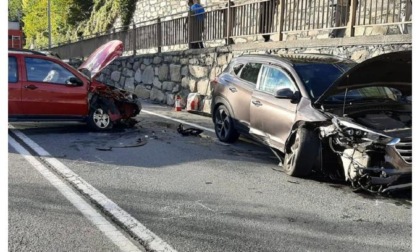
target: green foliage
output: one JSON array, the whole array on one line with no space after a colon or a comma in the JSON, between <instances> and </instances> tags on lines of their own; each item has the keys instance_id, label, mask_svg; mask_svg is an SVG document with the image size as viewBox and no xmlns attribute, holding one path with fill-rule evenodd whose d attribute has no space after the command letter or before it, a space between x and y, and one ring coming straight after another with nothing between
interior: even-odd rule
<instances>
[{"instance_id":1,"label":"green foliage","mask_svg":"<svg viewBox=\"0 0 420 252\"><path fill-rule=\"evenodd\" d=\"M106 31L110 29L118 16L119 12L119 6L120 0L94 0L94 4L93 11L89 20L85 23L79 25L79 29L82 28L82 35L87 36L94 34Z\"/></svg>"},{"instance_id":2,"label":"green foliage","mask_svg":"<svg viewBox=\"0 0 420 252\"><path fill-rule=\"evenodd\" d=\"M24 25L23 30L27 38L27 44L28 48L32 44L36 45L37 48L48 46L48 39L49 35L48 30L48 0L22 0L23 19ZM73 0L55 0L50 2L51 6L50 16L51 20L51 34L52 42L56 44L64 41L65 34L69 28L68 20L69 8Z\"/></svg>"},{"instance_id":3,"label":"green foliage","mask_svg":"<svg viewBox=\"0 0 420 252\"><path fill-rule=\"evenodd\" d=\"M120 7L121 18L122 24L125 27L127 27L130 23L134 13L137 0L121 0Z\"/></svg>"},{"instance_id":4,"label":"green foliage","mask_svg":"<svg viewBox=\"0 0 420 252\"><path fill-rule=\"evenodd\" d=\"M81 36L85 37L108 31L112 28L117 18L120 17L123 26L128 26L133 16L137 0L51 0L51 33L53 45L71 40L73 41ZM34 44L36 48L46 48L48 45L48 21L47 8L48 0L9 0L9 2L21 2L21 8L23 13L24 31L27 38L27 46ZM12 12L9 6L9 15Z\"/></svg>"},{"instance_id":5,"label":"green foliage","mask_svg":"<svg viewBox=\"0 0 420 252\"><path fill-rule=\"evenodd\" d=\"M20 20L22 13L22 0L9 0L8 3L8 20L14 22L20 21Z\"/></svg>"},{"instance_id":6,"label":"green foliage","mask_svg":"<svg viewBox=\"0 0 420 252\"><path fill-rule=\"evenodd\" d=\"M93 8L93 4L94 4L93 0L73 0L73 4L69 7L69 14L68 21L69 25L74 26L78 25L81 22L90 18L91 13Z\"/></svg>"}]
</instances>

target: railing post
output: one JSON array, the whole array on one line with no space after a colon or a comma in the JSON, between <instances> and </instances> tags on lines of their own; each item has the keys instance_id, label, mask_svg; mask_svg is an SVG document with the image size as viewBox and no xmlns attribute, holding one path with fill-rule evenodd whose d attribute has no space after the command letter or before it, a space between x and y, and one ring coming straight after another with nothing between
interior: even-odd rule
<instances>
[{"instance_id":1,"label":"railing post","mask_svg":"<svg viewBox=\"0 0 420 252\"><path fill-rule=\"evenodd\" d=\"M136 48L137 50L136 45L137 37L136 26L133 20L133 29L132 33L133 37L132 44L133 42L133 55L136 55Z\"/></svg>"},{"instance_id":2,"label":"railing post","mask_svg":"<svg viewBox=\"0 0 420 252\"><path fill-rule=\"evenodd\" d=\"M69 39L68 38L67 47L68 54L66 58L70 60L71 54L72 56L71 51L71 40Z\"/></svg>"},{"instance_id":3,"label":"railing post","mask_svg":"<svg viewBox=\"0 0 420 252\"><path fill-rule=\"evenodd\" d=\"M231 14L232 16L231 9L231 2L232 1L228 0L227 5L227 16L226 14L227 20L225 20L226 28L225 26L226 32L226 36L225 40L227 45L229 45L230 38L231 34L231 25L232 27L231 20Z\"/></svg>"},{"instance_id":4,"label":"railing post","mask_svg":"<svg viewBox=\"0 0 420 252\"><path fill-rule=\"evenodd\" d=\"M162 41L162 34L161 19L159 16L157 19L157 41L158 49L158 53L161 53L162 45L163 44Z\"/></svg>"},{"instance_id":5,"label":"railing post","mask_svg":"<svg viewBox=\"0 0 420 252\"><path fill-rule=\"evenodd\" d=\"M283 34L284 18L285 14L284 16L286 6L285 5L285 0L279 0L279 28L278 26L279 34L279 41L283 41Z\"/></svg>"},{"instance_id":6,"label":"railing post","mask_svg":"<svg viewBox=\"0 0 420 252\"><path fill-rule=\"evenodd\" d=\"M191 34L193 32L191 26L192 28L191 10L189 9L188 13L187 22L188 26L187 24L187 32L188 32L187 36L188 40L188 48L191 49L191 43L192 39Z\"/></svg>"},{"instance_id":7,"label":"railing post","mask_svg":"<svg viewBox=\"0 0 420 252\"><path fill-rule=\"evenodd\" d=\"M350 5L350 13L349 20L347 28L349 32L349 37L354 37L355 33L355 27L354 29L356 18L357 7L358 0L351 0Z\"/></svg>"}]
</instances>

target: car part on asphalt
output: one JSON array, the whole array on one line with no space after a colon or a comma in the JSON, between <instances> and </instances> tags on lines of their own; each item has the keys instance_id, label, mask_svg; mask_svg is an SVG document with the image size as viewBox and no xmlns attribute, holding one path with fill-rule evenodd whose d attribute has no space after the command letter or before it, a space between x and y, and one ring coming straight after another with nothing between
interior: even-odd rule
<instances>
[{"instance_id":1,"label":"car part on asphalt","mask_svg":"<svg viewBox=\"0 0 420 252\"><path fill-rule=\"evenodd\" d=\"M203 131L202 129L194 128L193 127L189 128L184 128L183 124L179 124L178 129L177 127L177 132L181 134L183 136L196 136L200 135Z\"/></svg>"},{"instance_id":2,"label":"car part on asphalt","mask_svg":"<svg viewBox=\"0 0 420 252\"><path fill-rule=\"evenodd\" d=\"M110 151L114 148L127 148L138 147L143 146L147 144L147 140L139 138L138 138L136 143L132 144L120 145L107 146L101 147L96 147L97 150L104 151Z\"/></svg>"}]
</instances>

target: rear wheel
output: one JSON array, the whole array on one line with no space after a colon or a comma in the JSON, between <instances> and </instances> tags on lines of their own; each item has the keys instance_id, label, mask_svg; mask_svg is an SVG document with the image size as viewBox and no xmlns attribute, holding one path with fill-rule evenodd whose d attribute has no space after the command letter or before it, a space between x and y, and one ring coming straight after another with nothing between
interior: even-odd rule
<instances>
[{"instance_id":1,"label":"rear wheel","mask_svg":"<svg viewBox=\"0 0 420 252\"><path fill-rule=\"evenodd\" d=\"M220 141L225 142L232 142L236 141L239 137L240 134L237 131L234 127L233 120L231 116L229 111L225 105L219 105L215 111L214 119L215 127L215 131L217 136Z\"/></svg>"},{"instance_id":2,"label":"rear wheel","mask_svg":"<svg viewBox=\"0 0 420 252\"><path fill-rule=\"evenodd\" d=\"M113 126L113 124L107 111L101 107L98 107L91 111L88 119L88 123L89 125L93 130L100 131L111 129Z\"/></svg>"},{"instance_id":3,"label":"rear wheel","mask_svg":"<svg viewBox=\"0 0 420 252\"><path fill-rule=\"evenodd\" d=\"M289 145L286 149L283 167L286 174L298 177L302 177L306 176L310 174L315 163L318 152L319 144L319 140L315 133L305 128L299 128L296 133L293 141Z\"/></svg>"}]
</instances>

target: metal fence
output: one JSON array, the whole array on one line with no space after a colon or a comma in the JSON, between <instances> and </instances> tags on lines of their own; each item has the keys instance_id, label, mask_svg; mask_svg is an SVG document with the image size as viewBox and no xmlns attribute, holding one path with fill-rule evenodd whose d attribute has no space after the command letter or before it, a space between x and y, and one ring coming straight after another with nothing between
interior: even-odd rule
<instances>
[{"instance_id":1,"label":"metal fence","mask_svg":"<svg viewBox=\"0 0 420 252\"><path fill-rule=\"evenodd\" d=\"M271 39L277 41L283 41L291 39L308 38L312 39L334 37L400 34L411 33L412 19L412 7L411 0L271 0L246 2L230 1L223 5L204 6L205 14L194 14L188 11L143 22L129 27L114 29L105 33L93 35L53 47L52 49L64 58L79 57L86 57L101 44L114 39L118 39L124 42L125 50L134 54L138 51L144 49L154 49L159 52L175 46L179 48L200 48L203 41L207 44L212 41L215 45L232 44L236 38L263 38L267 41Z\"/></svg>"}]
</instances>

